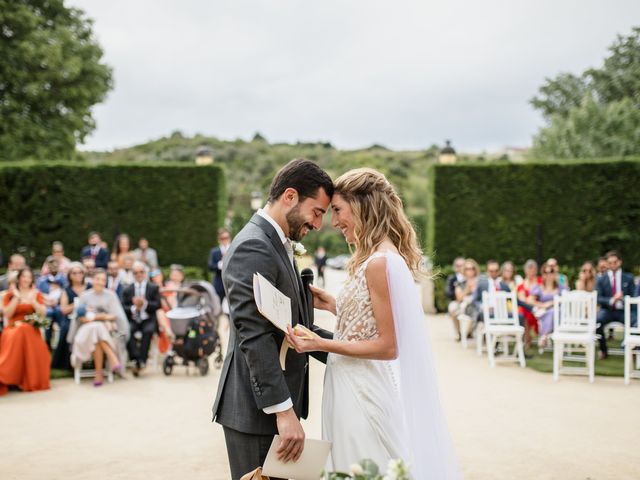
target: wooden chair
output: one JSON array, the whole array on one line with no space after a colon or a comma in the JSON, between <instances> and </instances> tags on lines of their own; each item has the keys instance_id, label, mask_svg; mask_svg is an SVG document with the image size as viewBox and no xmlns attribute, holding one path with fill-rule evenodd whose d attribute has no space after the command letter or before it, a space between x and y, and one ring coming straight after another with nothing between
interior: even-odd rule
<instances>
[{"instance_id":1,"label":"wooden chair","mask_svg":"<svg viewBox=\"0 0 640 480\"><path fill-rule=\"evenodd\" d=\"M553 342L553 377L556 382L561 374L567 374L588 375L590 383L594 382L595 358L595 347L598 336L596 332L597 302L597 292L572 291L554 296L554 331L551 337ZM586 367L575 367L563 366L563 361L584 362ZM570 354L565 356L565 349ZM581 353L585 355L575 355Z\"/></svg>"},{"instance_id":2,"label":"wooden chair","mask_svg":"<svg viewBox=\"0 0 640 480\"><path fill-rule=\"evenodd\" d=\"M494 367L496 362L495 353L495 348L498 342L502 341L502 350L501 361L517 361L522 368L526 365L523 345L524 327L520 326L516 292L483 292L482 296L484 328L484 333L490 366ZM509 354L509 341L515 342L513 353ZM479 348L482 348L479 341Z\"/></svg>"},{"instance_id":3,"label":"wooden chair","mask_svg":"<svg viewBox=\"0 0 640 480\"><path fill-rule=\"evenodd\" d=\"M637 321L640 320L640 297L635 297L625 296L625 323L624 346L624 381L627 386L630 382L631 377L640 379L640 351L636 351L635 348L640 347L640 325L636 324L636 328L631 326L631 319L634 307ZM635 369L632 369L633 357L634 353L636 356L636 362Z\"/></svg>"}]
</instances>

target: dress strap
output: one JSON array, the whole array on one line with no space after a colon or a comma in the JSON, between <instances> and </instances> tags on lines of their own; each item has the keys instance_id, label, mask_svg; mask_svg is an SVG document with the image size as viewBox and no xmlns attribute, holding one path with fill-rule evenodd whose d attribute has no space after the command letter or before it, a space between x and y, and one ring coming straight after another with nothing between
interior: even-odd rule
<instances>
[{"instance_id":1,"label":"dress strap","mask_svg":"<svg viewBox=\"0 0 640 480\"><path fill-rule=\"evenodd\" d=\"M373 259L386 256L386 252L382 252L376 251L363 262L359 267L360 271L364 272L366 269L370 261L374 260Z\"/></svg>"}]
</instances>

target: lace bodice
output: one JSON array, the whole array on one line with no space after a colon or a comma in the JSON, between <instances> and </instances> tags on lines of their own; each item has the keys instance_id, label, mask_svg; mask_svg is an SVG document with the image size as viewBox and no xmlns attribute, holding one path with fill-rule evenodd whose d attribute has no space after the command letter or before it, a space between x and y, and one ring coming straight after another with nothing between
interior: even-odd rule
<instances>
[{"instance_id":1,"label":"lace bodice","mask_svg":"<svg viewBox=\"0 0 640 480\"><path fill-rule=\"evenodd\" d=\"M359 266L353 276L348 279L345 285L336 298L337 322L335 336L336 340L359 341L377 338L379 334L376 321L374 317L371 299L365 274L366 268L371 260L385 255L380 252L376 252Z\"/></svg>"}]
</instances>

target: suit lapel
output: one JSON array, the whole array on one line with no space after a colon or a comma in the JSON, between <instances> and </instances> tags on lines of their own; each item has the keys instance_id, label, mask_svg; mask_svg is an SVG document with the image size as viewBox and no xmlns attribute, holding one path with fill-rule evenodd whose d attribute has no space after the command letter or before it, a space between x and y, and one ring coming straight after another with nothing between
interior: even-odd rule
<instances>
[{"instance_id":1,"label":"suit lapel","mask_svg":"<svg viewBox=\"0 0 640 480\"><path fill-rule=\"evenodd\" d=\"M289 275L294 292L296 292L298 308L301 321L304 325L306 323L305 318L304 307L301 296L302 291L300 287L301 281L296 269L292 266L289 257L279 236L271 224L259 215L255 214L251 221L261 228L267 235L270 239L272 244L278 253Z\"/></svg>"}]
</instances>

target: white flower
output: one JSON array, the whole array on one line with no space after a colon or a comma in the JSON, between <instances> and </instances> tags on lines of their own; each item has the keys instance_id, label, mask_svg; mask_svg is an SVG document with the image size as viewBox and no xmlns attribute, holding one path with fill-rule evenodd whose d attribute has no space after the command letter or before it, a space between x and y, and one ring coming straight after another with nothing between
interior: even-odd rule
<instances>
[{"instance_id":1,"label":"white flower","mask_svg":"<svg viewBox=\"0 0 640 480\"><path fill-rule=\"evenodd\" d=\"M389 461L386 474L384 478L386 480L401 480L408 479L409 469L402 459L393 460L393 459Z\"/></svg>"},{"instance_id":2,"label":"white flower","mask_svg":"<svg viewBox=\"0 0 640 480\"><path fill-rule=\"evenodd\" d=\"M350 467L350 473L353 475L363 475L364 473L364 471L361 465L359 464L352 464Z\"/></svg>"},{"instance_id":3,"label":"white flower","mask_svg":"<svg viewBox=\"0 0 640 480\"><path fill-rule=\"evenodd\" d=\"M301 243L292 241L292 246L294 254L294 255L299 257L305 255L306 255L307 251L303 245Z\"/></svg>"}]
</instances>

